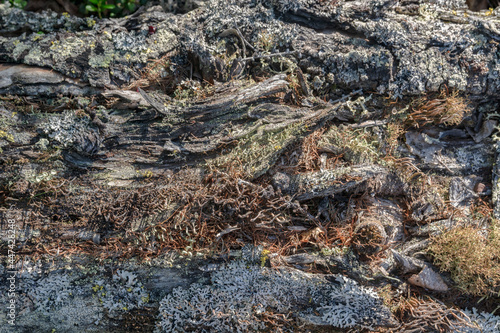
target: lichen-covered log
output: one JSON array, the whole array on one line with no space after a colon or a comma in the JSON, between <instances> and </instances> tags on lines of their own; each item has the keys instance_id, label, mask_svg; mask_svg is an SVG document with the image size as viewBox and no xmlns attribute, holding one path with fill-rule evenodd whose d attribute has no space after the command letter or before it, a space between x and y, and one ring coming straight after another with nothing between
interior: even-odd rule
<instances>
[{"instance_id":1,"label":"lichen-covered log","mask_svg":"<svg viewBox=\"0 0 500 333\"><path fill-rule=\"evenodd\" d=\"M386 1L364 2L312 3L305 1L265 1L251 7L251 1L213 2L184 16L176 16L163 13L157 6L137 13L129 19L99 21L44 14L27 14L3 5L1 15L2 37L0 44L0 56L3 61L48 67L66 76L79 79L97 87L102 87L125 83L137 78L139 71L149 59L157 59L173 51L180 51L183 59L191 63L193 75L198 75L209 81L226 78L234 58L225 58L226 46L231 54L238 48L237 55L241 60L287 49L295 51L292 62L276 59L285 66L298 65L309 76L313 89L318 92L338 87L348 88L353 85L398 96L435 91L444 85L474 94L496 95L499 87L497 50L500 37L496 12L489 16L465 11L465 5L449 7L431 3L402 2L397 7ZM241 36L223 32L237 27ZM63 35L53 30L63 26L68 31ZM148 25L155 25L155 34L149 34Z\"/></svg>"},{"instance_id":2,"label":"lichen-covered log","mask_svg":"<svg viewBox=\"0 0 500 333\"><path fill-rule=\"evenodd\" d=\"M48 12L30 13L0 4L0 191L2 282L16 272L16 331L27 331L43 322L42 330L79 331L244 331L287 329L295 332L320 330L320 326L355 329L399 326L399 331L419 326L460 331L494 331L497 318L484 312L467 313L443 305L470 308L486 295L481 311L495 310L500 279L493 270L480 273L488 279L488 288L453 289L462 286L459 274L441 263L454 261L427 250L429 244L449 239L447 232L474 227L486 250L498 243L499 194L497 133L500 79L500 9L470 12L463 1L404 1L212 0L161 5L152 2L128 17L117 19L80 18ZM500 265L500 255L492 251L482 269ZM258 249L257 254L233 260L239 249ZM2 284L1 305L9 303L8 283ZM1 321L8 320L7 312L0 312ZM468 247L460 255L475 252ZM484 295L470 291L487 290Z\"/></svg>"}]
</instances>

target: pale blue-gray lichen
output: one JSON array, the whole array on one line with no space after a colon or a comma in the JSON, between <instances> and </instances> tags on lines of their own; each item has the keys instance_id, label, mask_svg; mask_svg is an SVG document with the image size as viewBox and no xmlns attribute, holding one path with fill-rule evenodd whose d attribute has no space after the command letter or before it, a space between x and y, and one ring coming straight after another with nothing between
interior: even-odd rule
<instances>
[{"instance_id":1,"label":"pale blue-gray lichen","mask_svg":"<svg viewBox=\"0 0 500 333\"><path fill-rule=\"evenodd\" d=\"M83 18L67 15L61 15L52 11L45 11L41 13L37 13L29 11L25 11L11 6L9 2L5 1L6 2L0 5L0 26L5 27L7 31L14 31L27 28L35 32L41 32L45 33L62 30L91 29L95 21L92 23L92 18Z\"/></svg>"},{"instance_id":2,"label":"pale blue-gray lichen","mask_svg":"<svg viewBox=\"0 0 500 333\"><path fill-rule=\"evenodd\" d=\"M40 124L40 129L50 140L53 146L65 149L73 149L78 152L88 155L94 154L98 151L101 140L100 135L98 130L92 126L90 119L86 116L79 116L73 111L67 111L62 115L58 115L51 117L47 122Z\"/></svg>"},{"instance_id":3,"label":"pale blue-gray lichen","mask_svg":"<svg viewBox=\"0 0 500 333\"><path fill-rule=\"evenodd\" d=\"M21 326L25 328L37 325L37 321L42 320L44 327L51 326L63 331L72 331L77 327L85 327L85 331L99 330L99 324L106 318L119 318L129 311L137 308L141 308L149 304L149 294L135 273L125 270L117 270L110 279L106 274L98 273L93 276L83 274L78 270L64 269L53 271L47 274L43 274L37 265L31 265L27 262L24 266L24 270L16 279L16 304L19 318L15 318ZM1 293L0 298L0 305L8 301L6 293ZM0 313L0 321L4 319L4 313ZM1 327L0 332L4 332Z\"/></svg>"},{"instance_id":4,"label":"pale blue-gray lichen","mask_svg":"<svg viewBox=\"0 0 500 333\"><path fill-rule=\"evenodd\" d=\"M279 314L288 315L293 311L303 320L309 323L339 327L371 327L388 323L391 317L390 311L384 307L382 301L372 289L359 286L356 282L342 276L336 276L336 282L331 282L323 276L303 273L297 270L286 268L275 269L263 267L242 260L232 262L211 272L211 285L193 284L188 289L176 288L160 302L160 315L159 330L166 332L186 332L194 330L198 332L250 332L264 330L266 326L263 314L267 311Z\"/></svg>"},{"instance_id":5,"label":"pale blue-gray lichen","mask_svg":"<svg viewBox=\"0 0 500 333\"><path fill-rule=\"evenodd\" d=\"M265 7L262 3L258 2L252 7L253 1L237 1L211 0L206 7L206 11L203 15L207 20L205 24L205 29L204 33L211 39L215 38L226 29L231 28L238 28L252 45L258 45L263 37L263 33L265 33L266 38L270 38L269 42L278 49L285 49L291 45L291 41L295 38L297 33L295 24L286 24L276 19L273 10Z\"/></svg>"},{"instance_id":6,"label":"pale blue-gray lichen","mask_svg":"<svg viewBox=\"0 0 500 333\"><path fill-rule=\"evenodd\" d=\"M106 20L91 21L66 15L61 15L54 13L27 13L5 5L0 5L0 27L9 31L29 27L31 31L16 37L6 38L0 37L0 44L3 51L4 60L51 68L67 76L88 81L91 85L101 87L111 83L112 78L127 82L133 76L137 76L137 71L151 59L158 59L178 46L175 34L168 27L176 25L169 20L167 14L163 14L163 22L159 23L155 34L149 36L147 24L140 29L129 32L115 32ZM53 31L67 26L68 31L62 34Z\"/></svg>"},{"instance_id":7,"label":"pale blue-gray lichen","mask_svg":"<svg viewBox=\"0 0 500 333\"><path fill-rule=\"evenodd\" d=\"M462 311L467 315L470 320L470 327L465 326L461 327L456 331L459 333L496 333L500 332L500 316L493 315L492 313L483 312L479 312L476 308L472 308L472 310L468 310Z\"/></svg>"}]
</instances>

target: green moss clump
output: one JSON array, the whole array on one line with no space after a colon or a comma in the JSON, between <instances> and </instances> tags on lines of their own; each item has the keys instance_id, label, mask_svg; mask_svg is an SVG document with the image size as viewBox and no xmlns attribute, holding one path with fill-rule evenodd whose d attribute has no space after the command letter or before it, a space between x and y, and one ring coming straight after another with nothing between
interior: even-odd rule
<instances>
[{"instance_id":1,"label":"green moss clump","mask_svg":"<svg viewBox=\"0 0 500 333\"><path fill-rule=\"evenodd\" d=\"M274 163L278 155L284 151L289 145L299 139L307 128L307 126L299 122L300 123L291 124L280 130L273 132L262 133L264 125L257 129L245 138L241 139L237 146L231 150L228 154L220 156L209 163L222 170L232 167L236 163L242 166L244 172L248 178L255 178L265 173Z\"/></svg>"},{"instance_id":2,"label":"green moss clump","mask_svg":"<svg viewBox=\"0 0 500 333\"><path fill-rule=\"evenodd\" d=\"M329 131L324 134L318 143L318 144L322 149L338 155L342 155L345 160L353 164L374 163L380 158L380 140L371 128L352 129L344 125L340 125L338 126L332 126Z\"/></svg>"},{"instance_id":3,"label":"green moss clump","mask_svg":"<svg viewBox=\"0 0 500 333\"><path fill-rule=\"evenodd\" d=\"M491 294L499 289L500 285L500 225L496 223L492 225L488 238L483 237L474 227L463 227L454 229L444 233L432 239L432 243L427 250L432 256L436 265L443 271L449 272L459 288L470 294L477 295Z\"/></svg>"}]
</instances>

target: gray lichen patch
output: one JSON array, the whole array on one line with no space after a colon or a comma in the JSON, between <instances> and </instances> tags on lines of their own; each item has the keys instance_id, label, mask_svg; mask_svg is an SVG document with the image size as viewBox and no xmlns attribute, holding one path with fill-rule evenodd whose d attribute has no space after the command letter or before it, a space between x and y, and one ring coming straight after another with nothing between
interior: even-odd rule
<instances>
[{"instance_id":1,"label":"gray lichen patch","mask_svg":"<svg viewBox=\"0 0 500 333\"><path fill-rule=\"evenodd\" d=\"M51 28L44 29L33 27L31 34L7 39L0 39L0 54L6 61L21 62L29 65L44 66L51 68L69 77L82 79L91 83L91 85L101 87L110 83L112 77L118 80L126 82L130 80L133 75L151 59L159 58L177 46L176 38L169 28L170 21L166 21L157 27L157 33L149 36L147 27L128 33L121 32L115 33L102 20L97 23L93 22L92 28L81 26L88 21L78 18L82 23L64 34L55 34ZM0 5L6 18L19 14L19 10ZM38 18L42 22L45 14L29 13L34 18ZM0 21L0 27L4 27L10 24L10 19L4 22ZM61 20L67 20L66 16L62 15ZM18 18L22 23L26 18ZM37 34L42 30L46 34Z\"/></svg>"},{"instance_id":2,"label":"gray lichen patch","mask_svg":"<svg viewBox=\"0 0 500 333\"><path fill-rule=\"evenodd\" d=\"M87 116L77 116L75 112L69 111L60 116L54 116L46 122L40 125L41 131L48 136L54 146L66 149L73 149L78 152L87 155L95 154L98 150L101 143L100 132L91 125L90 120Z\"/></svg>"},{"instance_id":3,"label":"gray lichen patch","mask_svg":"<svg viewBox=\"0 0 500 333\"><path fill-rule=\"evenodd\" d=\"M422 11L419 18L406 23L398 20L398 15L390 16L385 19L357 24L357 28L367 36L375 39L393 52L394 62L398 64L394 77L394 81L390 84L390 89L396 96L421 94L426 91L438 91L439 87L444 84L451 87L477 94L486 92L486 88L491 84L498 86L498 78L486 78L488 63L494 64L498 63L497 45L492 45L488 42L487 31L479 31L471 29L473 23L452 25L445 24L433 14L432 10L428 13ZM447 52L453 45L460 45L460 51L456 56L457 61L449 61L453 56ZM488 80L488 84L484 84L486 79Z\"/></svg>"},{"instance_id":4,"label":"gray lichen patch","mask_svg":"<svg viewBox=\"0 0 500 333\"><path fill-rule=\"evenodd\" d=\"M2 257L0 264L0 306L5 309L9 303L9 283L3 282L15 272L15 326L6 325L8 311L0 311L0 333L49 332L55 330L59 332L122 332L123 324L132 317L137 325L137 313L148 314L146 320L141 322L141 331L151 331L156 321L154 313L160 300L175 287L187 285L199 279L198 268L193 268L190 260L181 258L174 253L170 252L154 257L148 264L134 259L124 260L98 259L89 256L55 257L45 257L35 260L27 256L16 261L13 268L7 262L7 256ZM187 269L191 269L191 274L182 274ZM117 331L117 323L121 324Z\"/></svg>"},{"instance_id":5,"label":"gray lichen patch","mask_svg":"<svg viewBox=\"0 0 500 333\"><path fill-rule=\"evenodd\" d=\"M4 147L16 141L15 136L16 133L13 128L17 120L17 118L15 114L3 108L0 108L0 153L1 151L1 147Z\"/></svg>"},{"instance_id":6,"label":"gray lichen patch","mask_svg":"<svg viewBox=\"0 0 500 333\"><path fill-rule=\"evenodd\" d=\"M137 279L137 275L135 273L123 270L117 270L116 274L114 274L111 281L107 279L95 280L95 285L91 288L95 296L105 309L109 311L109 315L113 317L117 315L122 311L127 311L139 307L141 307L148 303L150 297L148 293L144 288L143 284Z\"/></svg>"},{"instance_id":7,"label":"gray lichen patch","mask_svg":"<svg viewBox=\"0 0 500 333\"><path fill-rule=\"evenodd\" d=\"M292 42L294 49L301 50L301 58L298 63L311 77L311 81L323 81L323 83L314 87L317 92L325 91L329 88L337 86L384 90L388 89L388 83L392 80L393 62L393 57L389 51L379 46L375 47L363 39L354 37L348 37L340 32L333 30L327 30L319 32L300 26L298 38Z\"/></svg>"},{"instance_id":8,"label":"gray lichen patch","mask_svg":"<svg viewBox=\"0 0 500 333\"><path fill-rule=\"evenodd\" d=\"M492 168L494 151L490 145L482 143L478 144L471 140L464 140L458 144L453 142L447 142L431 136L425 133L419 133L409 130L406 134L406 143L409 148L411 153L421 158L425 167L443 171L454 175L455 173L463 175L477 174L481 170L487 170Z\"/></svg>"},{"instance_id":9,"label":"gray lichen patch","mask_svg":"<svg viewBox=\"0 0 500 333\"><path fill-rule=\"evenodd\" d=\"M360 286L354 281L342 276L337 276L334 283L329 281L323 276L308 274L292 269L272 269L250 264L244 261L234 261L211 273L211 285L192 284L188 289L178 288L161 300L159 329L164 332L187 332L192 330L208 332L242 332L263 331L268 325L265 319L267 315L283 315L287 317L293 312L297 314L296 318L288 320L288 326L292 327L302 321L309 323L345 328L350 327L371 327L388 325L391 321L390 311L382 305L382 301L372 289Z\"/></svg>"},{"instance_id":10,"label":"gray lichen patch","mask_svg":"<svg viewBox=\"0 0 500 333\"><path fill-rule=\"evenodd\" d=\"M498 75L492 76L488 74L488 69L498 72L498 26L495 20L498 10L469 18L467 12L455 10L463 7L455 1L436 1L432 4L422 1L415 4L402 4L390 10L373 9L371 20L359 20L359 15L367 10L367 5L355 2L337 2L332 9L326 10L314 1L273 1L276 10L289 20L314 29L321 33L309 36L302 30L297 40L313 41L326 32L330 37L312 48L316 50L314 59L335 50L336 46L326 48L332 38L343 45L342 40L348 40L341 52L334 53L330 68L324 60L316 61L315 67L327 75L329 71L335 72L340 64L339 72L346 77L336 77L336 84L361 83L379 81L378 88L380 92L389 92L396 97L421 94L427 91L436 91L444 84L462 91L467 90L475 94L486 93L494 96L495 87L499 86ZM382 8L389 4L385 1L371 1L370 8ZM347 32L351 40L336 35ZM308 47L296 47L302 52L308 52ZM369 42L365 52L362 42ZM333 26L342 27L341 29L325 29ZM479 28L475 28L479 21Z\"/></svg>"},{"instance_id":11,"label":"gray lichen patch","mask_svg":"<svg viewBox=\"0 0 500 333\"><path fill-rule=\"evenodd\" d=\"M280 12L285 13L291 13L295 14L303 12L310 13L319 18L326 19L330 18L336 14L337 14L336 5L339 4L335 1L322 1L298 0L277 0L275 1L270 1L273 6Z\"/></svg>"},{"instance_id":12,"label":"gray lichen patch","mask_svg":"<svg viewBox=\"0 0 500 333\"><path fill-rule=\"evenodd\" d=\"M226 29L234 28L238 28L248 40L251 44L256 45L261 42L264 34L266 38L270 38L268 42L271 44L272 48L281 49L285 49L290 46L292 41L296 35L295 25L286 24L276 19L272 9L265 7L261 2L252 7L252 1L230 1L212 0L207 5L203 17L209 18L205 24L207 36L211 39L216 37Z\"/></svg>"},{"instance_id":13,"label":"gray lichen patch","mask_svg":"<svg viewBox=\"0 0 500 333\"><path fill-rule=\"evenodd\" d=\"M460 328L457 332L462 333L494 333L500 331L500 316L494 315L490 313L478 311L476 308L472 308L472 310L465 310L464 312L470 319L470 327L465 326Z\"/></svg>"},{"instance_id":14,"label":"gray lichen patch","mask_svg":"<svg viewBox=\"0 0 500 333\"><path fill-rule=\"evenodd\" d=\"M88 275L77 269L64 269L53 271L47 274L41 274L40 267L33 266L34 271L24 273L20 276L16 276L17 313L16 324L20 327L28 328L36 326L38 321L43 321L39 329L46 329L51 326L63 331L72 331L76 327L84 327L86 331L99 331L102 327L102 321L106 322L109 318L120 318L131 310L147 306L150 301L149 293L135 273L122 269L117 270L110 280L105 274ZM0 304L6 304L7 296L3 291L0 300ZM1 321L5 312L0 315Z\"/></svg>"},{"instance_id":15,"label":"gray lichen patch","mask_svg":"<svg viewBox=\"0 0 500 333\"><path fill-rule=\"evenodd\" d=\"M465 0L430 0L429 3L431 3L439 5L440 7L449 8L453 10L457 10L459 9L463 10L467 9L467 5Z\"/></svg>"},{"instance_id":16,"label":"gray lichen patch","mask_svg":"<svg viewBox=\"0 0 500 333\"><path fill-rule=\"evenodd\" d=\"M72 30L89 30L95 25L95 21L91 18L83 18L67 15L63 15L50 11L46 11L42 13L37 13L26 11L13 7L11 7L9 2L6 2L0 5L0 27L13 32L23 28L28 28L33 32L40 32L44 33L53 32L61 29Z\"/></svg>"},{"instance_id":17,"label":"gray lichen patch","mask_svg":"<svg viewBox=\"0 0 500 333\"><path fill-rule=\"evenodd\" d=\"M55 178L58 174L60 170L55 169L49 170L43 170L39 165L33 164L27 164L20 168L19 175L30 183L37 184L35 183L47 182Z\"/></svg>"}]
</instances>

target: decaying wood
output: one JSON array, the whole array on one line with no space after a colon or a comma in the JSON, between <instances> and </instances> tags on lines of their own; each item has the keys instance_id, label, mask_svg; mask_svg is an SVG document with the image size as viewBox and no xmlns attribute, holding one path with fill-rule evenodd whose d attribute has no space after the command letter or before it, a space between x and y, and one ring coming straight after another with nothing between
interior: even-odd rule
<instances>
[{"instance_id":1,"label":"decaying wood","mask_svg":"<svg viewBox=\"0 0 500 333\"><path fill-rule=\"evenodd\" d=\"M188 286L195 282L208 283L206 276L234 249L250 243L273 249L272 261L262 253L261 265L291 265L311 272L342 273L368 284L380 280L402 287L401 282L427 265L422 255L436 229L474 224L488 229L492 214L500 216L498 145L493 143L499 118L500 60L500 9L484 11L485 1L463 1L395 1L211 0L165 6L194 10L177 15L152 2L127 18L98 20L44 12L31 13L0 4L0 212L4 221L11 215L19 216L19 249L37 264L38 255L63 256L78 263L72 266L89 290L96 287L85 267L90 266L88 256L81 260L76 253L99 256L106 260L133 256L154 262L152 267L129 266L152 295L152 303L135 309L149 313L174 286ZM44 281L38 271L58 281L66 279L59 264L29 271L22 288ZM113 324L135 318L131 312L112 312L105 318L94 310L99 329L111 331ZM166 260L175 250L190 256L196 252L216 254L184 267L186 259ZM451 96L465 105L453 118L438 116ZM108 263L95 276L119 276L113 262ZM19 332L30 329L38 319L34 315L23 321ZM439 327L455 327L455 323L439 321ZM3 237L0 249L4 255L7 238ZM127 261L120 263L120 271L129 267ZM416 308L428 306L420 301L412 305ZM325 325L324 319L307 324ZM309 254L311 249L324 255ZM148 322L157 320L156 312ZM164 268L173 263L180 267Z\"/></svg>"}]
</instances>

